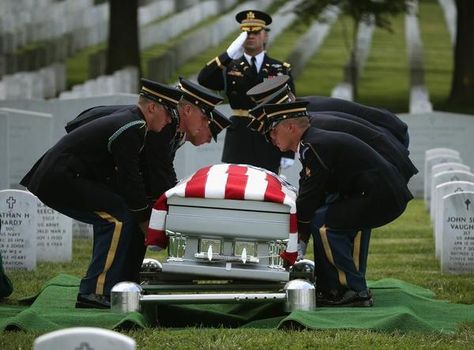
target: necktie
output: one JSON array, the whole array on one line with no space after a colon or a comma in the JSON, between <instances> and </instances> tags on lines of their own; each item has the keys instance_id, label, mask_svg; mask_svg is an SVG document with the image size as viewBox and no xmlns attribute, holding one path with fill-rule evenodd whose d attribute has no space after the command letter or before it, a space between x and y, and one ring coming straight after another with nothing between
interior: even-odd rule
<instances>
[{"instance_id":1,"label":"necktie","mask_svg":"<svg viewBox=\"0 0 474 350\"><path fill-rule=\"evenodd\" d=\"M256 65L256 59L253 55L251 58L251 67L253 72L257 75L258 73Z\"/></svg>"}]
</instances>

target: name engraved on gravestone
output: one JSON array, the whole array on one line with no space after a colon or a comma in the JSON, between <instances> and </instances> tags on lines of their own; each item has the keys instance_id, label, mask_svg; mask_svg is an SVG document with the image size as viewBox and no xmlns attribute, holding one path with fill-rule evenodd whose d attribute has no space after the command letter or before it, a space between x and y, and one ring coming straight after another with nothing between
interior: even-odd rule
<instances>
[{"instance_id":1,"label":"name engraved on gravestone","mask_svg":"<svg viewBox=\"0 0 474 350\"><path fill-rule=\"evenodd\" d=\"M72 258L72 219L64 215L45 205L38 199L37 204L37 261L62 262L69 262Z\"/></svg>"},{"instance_id":2,"label":"name engraved on gravestone","mask_svg":"<svg viewBox=\"0 0 474 350\"><path fill-rule=\"evenodd\" d=\"M78 221L73 219L72 226L73 234L73 238L90 239L93 237L93 226L89 224Z\"/></svg>"},{"instance_id":3,"label":"name engraved on gravestone","mask_svg":"<svg viewBox=\"0 0 474 350\"><path fill-rule=\"evenodd\" d=\"M433 166L439 164L445 163L452 162L462 163L462 159L460 157L449 155L442 155L438 156L433 156L425 159L424 174L424 198L426 207L429 211L430 206L431 194L431 186L432 176L431 171Z\"/></svg>"},{"instance_id":4,"label":"name engraved on gravestone","mask_svg":"<svg viewBox=\"0 0 474 350\"><path fill-rule=\"evenodd\" d=\"M474 191L474 182L460 181L455 181L451 182L447 182L436 186L435 193L436 193L435 198L438 198L434 204L435 208L434 221L434 232L436 257L439 259L441 254L441 238L443 227L444 214L443 207L443 198L450 194L461 192L470 191Z\"/></svg>"},{"instance_id":5,"label":"name engraved on gravestone","mask_svg":"<svg viewBox=\"0 0 474 350\"><path fill-rule=\"evenodd\" d=\"M474 273L474 192L460 192L448 195L443 198L443 206L445 213L443 224L443 229L441 243L442 247L441 252L441 268L442 272L447 273L459 274L464 273Z\"/></svg>"},{"instance_id":6,"label":"name engraved on gravestone","mask_svg":"<svg viewBox=\"0 0 474 350\"><path fill-rule=\"evenodd\" d=\"M28 192L19 190L2 190L0 193L0 218L1 222L0 241L0 250L2 257L4 266L6 270L36 270L36 204L37 198Z\"/></svg>"}]
</instances>

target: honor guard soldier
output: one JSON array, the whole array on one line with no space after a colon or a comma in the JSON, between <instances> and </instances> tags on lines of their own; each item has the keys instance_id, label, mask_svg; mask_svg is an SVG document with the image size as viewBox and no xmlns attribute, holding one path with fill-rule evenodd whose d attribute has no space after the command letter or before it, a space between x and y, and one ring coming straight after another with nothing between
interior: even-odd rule
<instances>
[{"instance_id":1,"label":"honor guard soldier","mask_svg":"<svg viewBox=\"0 0 474 350\"><path fill-rule=\"evenodd\" d=\"M160 131L177 116L172 107L177 105L183 93L179 90L147 80L142 80L142 87L137 105L129 106L107 106L85 111L68 126L69 132L40 159L23 179L21 183L37 196L47 205L66 215L94 226L94 240L93 255L85 277L81 281L76 307L81 308L110 308L110 290L117 283L123 281L137 281L144 254L144 239L151 210L145 184L139 165L148 133ZM200 118L192 124L195 129L209 130L208 120Z\"/></svg>"},{"instance_id":2,"label":"honor guard soldier","mask_svg":"<svg viewBox=\"0 0 474 350\"><path fill-rule=\"evenodd\" d=\"M286 85L289 90L291 100L308 101L307 110L311 112L319 112L336 111L353 115L365 120L376 126L383 128L389 132L408 150L409 143L408 126L393 113L387 110L364 105L355 102L337 98L320 96L316 96L296 97L290 83L291 77L280 76L270 81L264 81L247 92L248 95L259 104L267 97L281 88Z\"/></svg>"},{"instance_id":3,"label":"honor guard soldier","mask_svg":"<svg viewBox=\"0 0 474 350\"><path fill-rule=\"evenodd\" d=\"M280 166L287 167L291 165L295 156L291 153L283 154L271 144L266 143L263 136L250 130L246 127L250 120L248 113L249 109L255 107L255 103L245 94L249 89L265 80L270 80L275 77L284 74L290 76L289 85L294 92L294 87L289 64L269 57L264 50L268 35L268 25L272 22L272 18L266 13L255 10L248 10L237 13L236 19L240 24L241 33L228 48L225 52L211 60L199 73L198 82L202 85L213 90L225 90L232 110L231 120L232 124L227 130L222 157L222 161L228 163L238 163L249 164L267 169L278 174Z\"/></svg>"},{"instance_id":4,"label":"honor guard soldier","mask_svg":"<svg viewBox=\"0 0 474 350\"><path fill-rule=\"evenodd\" d=\"M264 107L265 117L262 132L282 151L292 150L297 152L303 168L300 174L299 190L296 203L297 207L299 242L299 251L302 255L310 235L313 235L315 254L315 270L317 281L317 303L322 306L373 306L373 300L365 279L368 250L371 229L387 224L402 214L412 196L395 168L368 145L355 137L346 133L322 130L311 126L306 107L307 101L267 105Z\"/></svg>"},{"instance_id":5,"label":"honor guard soldier","mask_svg":"<svg viewBox=\"0 0 474 350\"><path fill-rule=\"evenodd\" d=\"M324 130L344 132L356 137L370 146L389 162L394 165L407 184L412 176L418 172L417 168L413 164L408 156L409 152L388 130L377 126L357 116L350 114L336 111L314 112L308 111L311 126ZM265 117L264 109L266 104L275 104L293 102L294 96L286 84L287 77L282 76L270 82L265 82L249 90L247 94L261 104L249 111L249 113L255 119L249 123L248 127L259 132L263 127L263 121ZM272 93L269 97L266 93ZM281 88L274 92L277 88Z\"/></svg>"},{"instance_id":6,"label":"honor guard soldier","mask_svg":"<svg viewBox=\"0 0 474 350\"><path fill-rule=\"evenodd\" d=\"M176 173L173 165L176 152L186 141L191 142L195 147L210 142L213 138L217 143L217 135L231 124L230 120L215 108L223 99L211 91L186 79L180 78L178 88L181 95L174 105L177 115L177 120L165 128L162 132L150 135L145 146L143 169L152 203L164 192L176 185L177 181ZM168 148L168 152L161 151ZM165 181L156 181L162 179Z\"/></svg>"}]
</instances>

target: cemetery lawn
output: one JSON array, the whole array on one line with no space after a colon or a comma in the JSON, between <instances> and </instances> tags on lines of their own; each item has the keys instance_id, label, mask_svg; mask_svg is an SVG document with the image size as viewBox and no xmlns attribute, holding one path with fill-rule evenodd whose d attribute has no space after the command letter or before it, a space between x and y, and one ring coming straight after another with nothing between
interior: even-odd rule
<instances>
[{"instance_id":1,"label":"cemetery lawn","mask_svg":"<svg viewBox=\"0 0 474 350\"><path fill-rule=\"evenodd\" d=\"M474 322L462 325L455 334L427 333L387 333L363 330L320 330L316 331L282 330L188 328L184 329L149 329L123 332L136 340L138 349L257 349L306 349L320 347L338 349L354 348L409 349L425 347L443 349L469 349L474 343ZM474 304L473 275L441 275L439 264L434 255L434 243L428 215L425 210L423 200L413 200L404 214L394 222L373 232L371 242L368 264L367 279L374 280L390 277L400 279L432 290L438 299L443 299L455 303ZM46 281L60 273L82 276L85 272L91 253L91 243L86 240L74 240L73 261L69 263L40 263L36 272L8 272L14 286L14 293L3 303L16 304L20 298L35 294ZM0 349L31 349L34 340L40 333L6 332L0 335ZM156 254L148 256L163 258L163 253ZM312 246L307 250L312 253ZM313 258L311 253L308 258Z\"/></svg>"}]
</instances>

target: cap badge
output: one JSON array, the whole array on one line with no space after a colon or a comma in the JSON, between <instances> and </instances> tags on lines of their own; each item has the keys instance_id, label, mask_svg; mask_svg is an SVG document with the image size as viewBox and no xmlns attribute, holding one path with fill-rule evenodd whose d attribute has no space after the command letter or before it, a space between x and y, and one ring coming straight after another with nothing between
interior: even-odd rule
<instances>
[{"instance_id":1,"label":"cap badge","mask_svg":"<svg viewBox=\"0 0 474 350\"><path fill-rule=\"evenodd\" d=\"M255 15L254 12L250 11L247 13L247 17L248 21L250 19L255 19Z\"/></svg>"}]
</instances>

